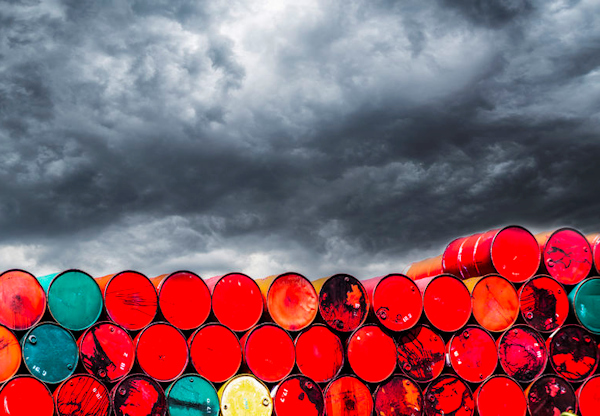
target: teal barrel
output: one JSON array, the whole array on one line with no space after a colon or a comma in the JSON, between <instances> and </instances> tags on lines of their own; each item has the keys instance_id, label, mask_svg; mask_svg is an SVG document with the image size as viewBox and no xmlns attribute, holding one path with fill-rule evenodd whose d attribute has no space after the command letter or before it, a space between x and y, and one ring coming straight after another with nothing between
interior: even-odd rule
<instances>
[{"instance_id":1,"label":"teal barrel","mask_svg":"<svg viewBox=\"0 0 600 416\"><path fill-rule=\"evenodd\" d=\"M53 384L61 382L73 374L76 368L78 361L78 350L76 342L73 336L69 331L54 323L45 322L36 326L28 331L21 340L23 360L29 372L35 377L44 383Z\"/></svg>"},{"instance_id":2,"label":"teal barrel","mask_svg":"<svg viewBox=\"0 0 600 416\"><path fill-rule=\"evenodd\" d=\"M79 270L71 269L64 272L38 277L38 280L46 292L48 300L48 307L51 314L58 323L69 330L76 331L85 330L96 322L101 314L103 306L103 300L101 291L94 278L84 272Z\"/></svg>"},{"instance_id":3,"label":"teal barrel","mask_svg":"<svg viewBox=\"0 0 600 416\"><path fill-rule=\"evenodd\" d=\"M570 292L569 299L571 307L577 319L586 329L595 334L600 334L600 277L592 277L581 282Z\"/></svg>"},{"instance_id":4,"label":"teal barrel","mask_svg":"<svg viewBox=\"0 0 600 416\"><path fill-rule=\"evenodd\" d=\"M186 374L173 382L168 388L166 392L168 409L170 416L210 416L219 414L219 399L216 391L212 383L200 375L194 374Z\"/></svg>"}]
</instances>

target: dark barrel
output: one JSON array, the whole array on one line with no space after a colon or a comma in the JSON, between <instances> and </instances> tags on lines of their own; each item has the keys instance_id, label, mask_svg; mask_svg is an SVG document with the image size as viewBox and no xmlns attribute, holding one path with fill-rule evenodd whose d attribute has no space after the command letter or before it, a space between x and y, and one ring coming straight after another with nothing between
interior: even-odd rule
<instances>
[{"instance_id":1,"label":"dark barrel","mask_svg":"<svg viewBox=\"0 0 600 416\"><path fill-rule=\"evenodd\" d=\"M111 389L111 399L115 416L167 416L167 408L166 397L163 389L159 383L147 375L137 374L132 374L123 379Z\"/></svg>"},{"instance_id":2,"label":"dark barrel","mask_svg":"<svg viewBox=\"0 0 600 416\"><path fill-rule=\"evenodd\" d=\"M335 379L328 384L325 390L325 407L327 416L371 416L374 406L372 395L368 387L356 377L352 375L343 375Z\"/></svg>"},{"instance_id":3,"label":"dark barrel","mask_svg":"<svg viewBox=\"0 0 600 416\"><path fill-rule=\"evenodd\" d=\"M442 416L446 415L461 416L472 416L474 413L474 401L472 392L468 385L458 377L450 374L445 374L429 384L424 393L425 413L426 416Z\"/></svg>"},{"instance_id":4,"label":"dark barrel","mask_svg":"<svg viewBox=\"0 0 600 416\"><path fill-rule=\"evenodd\" d=\"M445 359L445 345L443 340L440 335L426 325L419 325L409 330L401 333L397 336L397 349L398 363L404 374L419 382L428 382L438 377L444 369Z\"/></svg>"},{"instance_id":5,"label":"dark barrel","mask_svg":"<svg viewBox=\"0 0 600 416\"><path fill-rule=\"evenodd\" d=\"M323 392L316 382L305 376L296 374L288 376L275 387L271 392L271 397L273 398L274 412L276 416L323 416L325 408Z\"/></svg>"},{"instance_id":6,"label":"dark barrel","mask_svg":"<svg viewBox=\"0 0 600 416\"><path fill-rule=\"evenodd\" d=\"M546 367L548 356L544 340L540 334L532 328L526 325L516 325L502 334L497 343L499 360L502 368L507 375L522 383L530 382L540 376Z\"/></svg>"},{"instance_id":7,"label":"dark barrel","mask_svg":"<svg viewBox=\"0 0 600 416\"><path fill-rule=\"evenodd\" d=\"M367 318L369 303L365 289L361 282L354 277L346 274L338 274L325 278L312 282L319 295L319 310L321 315L327 324L334 329L343 332L351 332L363 324Z\"/></svg>"},{"instance_id":8,"label":"dark barrel","mask_svg":"<svg viewBox=\"0 0 600 416\"><path fill-rule=\"evenodd\" d=\"M388 380L380 384L376 389L374 393L374 399L375 415L396 416L419 416L423 415L423 396L422 391L418 384L409 378L401 375L395 375Z\"/></svg>"},{"instance_id":9,"label":"dark barrel","mask_svg":"<svg viewBox=\"0 0 600 416\"><path fill-rule=\"evenodd\" d=\"M575 393L570 383L560 376L553 374L547 374L540 377L533 382L526 388L525 393L528 404L528 408L531 415L540 416L555 416L567 411L575 413L577 409L577 405Z\"/></svg>"},{"instance_id":10,"label":"dark barrel","mask_svg":"<svg viewBox=\"0 0 600 416\"><path fill-rule=\"evenodd\" d=\"M569 304L566 291L562 284L550 276L544 275L539 275L533 277L523 284L518 292L520 309L522 317L527 324L538 331L543 332L551 332L563 325L568 316L569 310Z\"/></svg>"},{"instance_id":11,"label":"dark barrel","mask_svg":"<svg viewBox=\"0 0 600 416\"><path fill-rule=\"evenodd\" d=\"M599 357L598 345L594 335L582 327L577 325L565 325L554 332L546 341L550 364L556 373L571 382L581 382L595 372L598 367Z\"/></svg>"}]
</instances>

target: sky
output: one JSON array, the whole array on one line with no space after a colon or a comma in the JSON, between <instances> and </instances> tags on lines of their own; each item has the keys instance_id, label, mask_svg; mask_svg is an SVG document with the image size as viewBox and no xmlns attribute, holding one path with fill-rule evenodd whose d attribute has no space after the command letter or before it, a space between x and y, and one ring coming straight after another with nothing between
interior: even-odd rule
<instances>
[{"instance_id":1,"label":"sky","mask_svg":"<svg viewBox=\"0 0 600 416\"><path fill-rule=\"evenodd\" d=\"M8 1L0 2L0 269L22 268L38 276L77 267L97 277L133 268L151 277L183 269L208 277L239 271L258 278L294 270L312 279L345 272L362 279L403 271L409 263L439 254L452 239L513 224L523 225L534 233L570 225L585 233L600 232L600 2L593 0L434 0L430 1L336 0L273 0Z\"/></svg>"}]
</instances>

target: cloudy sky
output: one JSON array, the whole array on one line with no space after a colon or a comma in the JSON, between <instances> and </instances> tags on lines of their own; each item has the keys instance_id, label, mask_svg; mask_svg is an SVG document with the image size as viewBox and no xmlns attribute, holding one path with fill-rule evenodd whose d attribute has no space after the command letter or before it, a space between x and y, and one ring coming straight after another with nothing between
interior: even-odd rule
<instances>
[{"instance_id":1,"label":"cloudy sky","mask_svg":"<svg viewBox=\"0 0 600 416\"><path fill-rule=\"evenodd\" d=\"M240 270L257 278L293 270L313 279L341 271L365 278L402 270L412 261L439 254L452 238L517 223L537 232L571 225L586 233L600 231L600 3L595 0L400 0L277 0L3 1L0 6L0 268L24 268L38 275L77 267L97 276L132 268L152 276L186 268L207 277Z\"/></svg>"}]
</instances>

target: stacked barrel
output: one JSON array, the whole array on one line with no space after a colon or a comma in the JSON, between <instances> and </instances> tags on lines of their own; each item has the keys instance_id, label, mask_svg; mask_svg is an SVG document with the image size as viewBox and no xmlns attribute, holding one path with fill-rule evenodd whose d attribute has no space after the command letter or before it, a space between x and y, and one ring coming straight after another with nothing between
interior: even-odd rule
<instances>
[{"instance_id":1,"label":"stacked barrel","mask_svg":"<svg viewBox=\"0 0 600 416\"><path fill-rule=\"evenodd\" d=\"M186 415L371 416L418 415L542 416L571 411L583 416L597 415L600 404L599 344L600 318L599 235L584 236L574 229L564 228L535 236L520 226L510 226L453 240L440 256L411 264L405 274L395 273L362 281L345 273L313 281L295 272L255 280L240 272L204 279L189 270L149 278L133 270L95 278L77 269L38 278L23 270L8 270L0 275L0 415L180 416Z\"/></svg>"}]
</instances>

